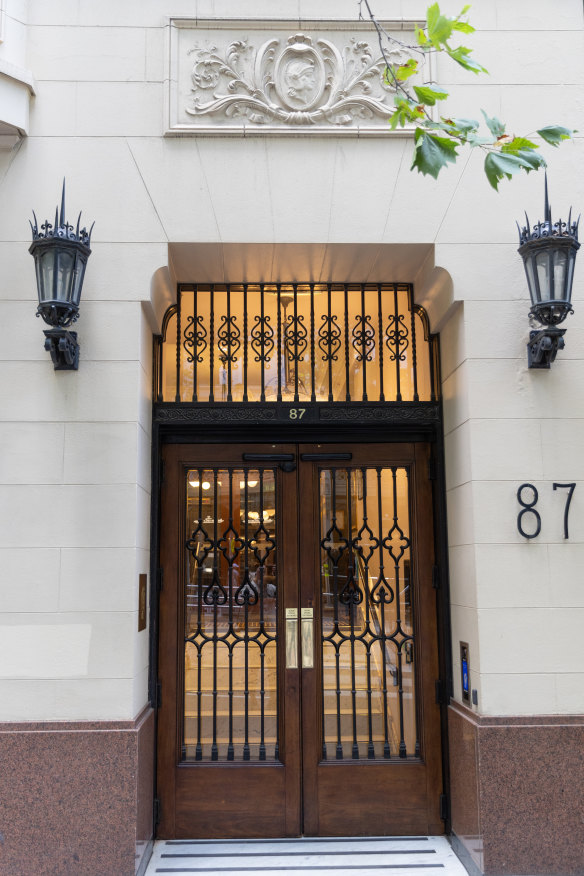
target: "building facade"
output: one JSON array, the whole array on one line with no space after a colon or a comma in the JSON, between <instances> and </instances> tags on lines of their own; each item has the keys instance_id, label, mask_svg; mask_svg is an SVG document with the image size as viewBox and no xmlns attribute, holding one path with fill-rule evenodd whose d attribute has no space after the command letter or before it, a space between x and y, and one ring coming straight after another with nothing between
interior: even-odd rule
<instances>
[{"instance_id":1,"label":"building facade","mask_svg":"<svg viewBox=\"0 0 584 876\"><path fill-rule=\"evenodd\" d=\"M0 873L143 873L156 837L447 834L471 874L583 874L584 676L582 562L584 558L584 335L579 307L584 281L577 265L566 343L550 370L527 369L529 298L514 221L543 219L543 177L530 173L491 190L477 149L434 179L411 173L412 131L389 132L390 92L384 85L375 32L359 18L356 0L252 0L159 0L111 2L0 0L0 306L4 331L0 365L0 787ZM486 0L471 9L474 50L491 75L477 79L437 57L425 74L450 88L445 114L474 118L481 107L522 134L554 122L582 130L584 13L579 0ZM79 370L54 370L41 335L28 219L51 217L66 176L66 206L55 225L95 222L78 320ZM580 133L558 150L545 149L554 219L584 204ZM425 2L380 0L374 12L407 45L425 14Z\"/></svg>"}]
</instances>

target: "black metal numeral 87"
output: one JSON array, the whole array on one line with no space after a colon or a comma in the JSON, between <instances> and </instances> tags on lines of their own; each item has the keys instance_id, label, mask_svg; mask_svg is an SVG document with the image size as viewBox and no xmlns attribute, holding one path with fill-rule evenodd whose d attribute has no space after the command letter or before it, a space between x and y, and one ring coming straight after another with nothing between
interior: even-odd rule
<instances>
[{"instance_id":1,"label":"black metal numeral 87","mask_svg":"<svg viewBox=\"0 0 584 876\"><path fill-rule=\"evenodd\" d=\"M541 517L539 513L535 508L539 498L537 489L533 484L525 483L518 488L517 495L517 499L522 508L517 517L517 527L520 534L527 539L532 539L537 537L541 531ZM553 483L553 490L565 488L569 490L564 512L564 538L568 539L568 518L570 506L576 483L569 483L565 484L557 483ZM523 523L523 517L528 514L532 514L536 522L536 527L533 533L524 532ZM532 501L525 501L522 494L525 489L531 490L533 494Z\"/></svg>"}]
</instances>

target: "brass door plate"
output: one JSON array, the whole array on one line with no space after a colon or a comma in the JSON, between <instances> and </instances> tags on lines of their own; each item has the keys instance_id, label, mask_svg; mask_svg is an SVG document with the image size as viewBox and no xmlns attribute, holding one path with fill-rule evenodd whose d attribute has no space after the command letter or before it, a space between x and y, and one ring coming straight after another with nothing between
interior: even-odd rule
<instances>
[{"instance_id":1,"label":"brass door plate","mask_svg":"<svg viewBox=\"0 0 584 876\"><path fill-rule=\"evenodd\" d=\"M147 574L139 574L139 594L138 617L138 632L145 630L147 625Z\"/></svg>"}]
</instances>

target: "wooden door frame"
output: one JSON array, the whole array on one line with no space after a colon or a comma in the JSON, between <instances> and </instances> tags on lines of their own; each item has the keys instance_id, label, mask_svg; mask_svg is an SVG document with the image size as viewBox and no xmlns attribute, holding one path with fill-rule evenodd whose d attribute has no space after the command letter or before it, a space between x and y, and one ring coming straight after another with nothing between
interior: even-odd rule
<instances>
[{"instance_id":1,"label":"wooden door frame","mask_svg":"<svg viewBox=\"0 0 584 876\"><path fill-rule=\"evenodd\" d=\"M445 802L445 834L450 833L450 787L447 708L453 692L449 585L444 446L442 409L441 403L439 422L403 424L354 423L329 425L290 423L270 425L269 443L341 443L356 442L379 443L429 443L431 447L430 476L432 483L436 569L435 584L437 591L437 616L438 654L442 694L440 704L441 720L442 768ZM150 704L157 714L159 697L158 678L158 598L163 583L159 566L160 546L160 501L162 478L162 446L169 443L206 444L249 444L266 443L266 424L194 424L186 419L168 423L158 422L155 407L152 430L151 553L149 621L149 673L148 692ZM154 799L153 830L156 837L158 804L156 792L157 734L156 728L154 751Z\"/></svg>"}]
</instances>

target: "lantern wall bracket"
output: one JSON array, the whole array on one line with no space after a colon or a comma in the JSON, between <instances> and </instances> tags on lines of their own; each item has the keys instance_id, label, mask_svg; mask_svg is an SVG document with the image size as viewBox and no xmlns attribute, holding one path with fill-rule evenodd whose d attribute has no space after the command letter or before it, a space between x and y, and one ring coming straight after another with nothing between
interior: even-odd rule
<instances>
[{"instance_id":1,"label":"lantern wall bracket","mask_svg":"<svg viewBox=\"0 0 584 876\"><path fill-rule=\"evenodd\" d=\"M79 362L79 345L77 341L77 332L71 331L64 329L52 329L48 330L44 330L45 341L44 349L50 353L54 366L54 370L58 371L63 370L78 370Z\"/></svg>"},{"instance_id":2,"label":"lantern wall bracket","mask_svg":"<svg viewBox=\"0 0 584 876\"><path fill-rule=\"evenodd\" d=\"M527 344L528 364L528 369L549 369L556 357L558 350L563 350L565 345L564 336L566 329L548 327L540 330L530 331L530 339Z\"/></svg>"}]
</instances>

